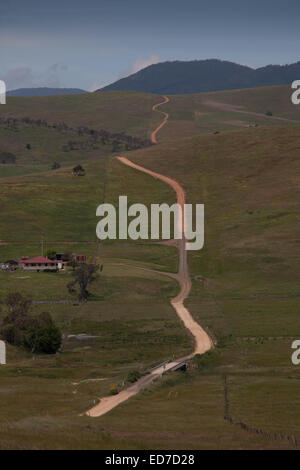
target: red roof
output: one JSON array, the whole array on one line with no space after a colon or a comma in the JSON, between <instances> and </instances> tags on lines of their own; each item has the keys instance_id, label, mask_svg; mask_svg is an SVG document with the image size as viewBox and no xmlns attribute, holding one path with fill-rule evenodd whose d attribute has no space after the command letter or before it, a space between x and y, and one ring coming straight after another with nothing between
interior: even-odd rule
<instances>
[{"instance_id":1,"label":"red roof","mask_svg":"<svg viewBox=\"0 0 300 470\"><path fill-rule=\"evenodd\" d=\"M32 259L22 260L22 263L27 264L27 263L30 264L34 263L39 264L50 264L48 263L55 264L59 262L56 260L51 260L42 256L38 256Z\"/></svg>"}]
</instances>

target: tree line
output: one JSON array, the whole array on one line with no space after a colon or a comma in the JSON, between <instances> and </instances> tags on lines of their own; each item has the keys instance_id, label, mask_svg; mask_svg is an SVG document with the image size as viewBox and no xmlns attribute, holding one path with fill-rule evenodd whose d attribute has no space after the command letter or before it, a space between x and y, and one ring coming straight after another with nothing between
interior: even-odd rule
<instances>
[{"instance_id":1,"label":"tree line","mask_svg":"<svg viewBox=\"0 0 300 470\"><path fill-rule=\"evenodd\" d=\"M71 132L80 136L89 135L89 140L85 142L71 141L62 147L64 151L74 150L78 148L94 147L98 143L105 145L112 145L112 151L117 152L123 150L129 151L138 149L152 145L150 140L129 135L124 132L113 133L103 129L98 130L92 129L86 126L80 126L74 127L70 126L64 122L54 123L51 124L43 119L34 119L27 117L20 118L10 117L0 117L0 125L4 125L6 129L18 131L18 124L22 124L55 130L59 132Z\"/></svg>"}]
</instances>

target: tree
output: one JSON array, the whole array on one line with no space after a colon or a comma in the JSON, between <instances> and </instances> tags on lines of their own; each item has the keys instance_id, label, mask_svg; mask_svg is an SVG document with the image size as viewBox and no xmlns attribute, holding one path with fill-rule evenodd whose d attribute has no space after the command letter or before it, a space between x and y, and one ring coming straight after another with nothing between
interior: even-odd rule
<instances>
[{"instance_id":1,"label":"tree","mask_svg":"<svg viewBox=\"0 0 300 470\"><path fill-rule=\"evenodd\" d=\"M33 321L31 326L27 330L24 337L23 345L32 351L30 352L44 353L49 354L53 354L57 352L60 347L61 343L62 337L61 333L59 329L55 324L49 313L43 312Z\"/></svg>"},{"instance_id":2,"label":"tree","mask_svg":"<svg viewBox=\"0 0 300 470\"><path fill-rule=\"evenodd\" d=\"M12 316L14 318L17 316L21 315L25 315L29 312L32 302L30 298L28 298L17 292L15 292L7 295L5 300L5 304L8 311L8 314Z\"/></svg>"},{"instance_id":3,"label":"tree","mask_svg":"<svg viewBox=\"0 0 300 470\"><path fill-rule=\"evenodd\" d=\"M69 263L68 263L71 268L72 266L73 272L79 265L79 264L76 258L76 256L71 256L70 260L69 258Z\"/></svg>"},{"instance_id":4,"label":"tree","mask_svg":"<svg viewBox=\"0 0 300 470\"><path fill-rule=\"evenodd\" d=\"M85 174L85 169L80 165L78 165L73 168L73 175L76 176L84 176Z\"/></svg>"},{"instance_id":5,"label":"tree","mask_svg":"<svg viewBox=\"0 0 300 470\"><path fill-rule=\"evenodd\" d=\"M46 254L46 257L51 260L57 259L56 258L56 251L54 250L48 250Z\"/></svg>"},{"instance_id":6,"label":"tree","mask_svg":"<svg viewBox=\"0 0 300 470\"><path fill-rule=\"evenodd\" d=\"M73 294L77 292L78 297L79 301L86 301L90 294L87 289L89 285L93 283L97 278L97 272L99 268L96 264L90 264L82 263L72 274L75 279L67 285L69 292ZM78 291L76 291L76 286L78 286Z\"/></svg>"},{"instance_id":7,"label":"tree","mask_svg":"<svg viewBox=\"0 0 300 470\"><path fill-rule=\"evenodd\" d=\"M18 293L12 293L6 297L5 302L7 314L3 319L0 331L1 336L9 343L18 346L22 346L34 352L51 354L56 352L59 348L61 344L61 332L52 319L49 313L44 312L36 317L31 317L29 314L31 304L31 300Z\"/></svg>"},{"instance_id":8,"label":"tree","mask_svg":"<svg viewBox=\"0 0 300 470\"><path fill-rule=\"evenodd\" d=\"M58 162L54 162L51 167L52 170L55 170L61 167L61 166Z\"/></svg>"}]
</instances>

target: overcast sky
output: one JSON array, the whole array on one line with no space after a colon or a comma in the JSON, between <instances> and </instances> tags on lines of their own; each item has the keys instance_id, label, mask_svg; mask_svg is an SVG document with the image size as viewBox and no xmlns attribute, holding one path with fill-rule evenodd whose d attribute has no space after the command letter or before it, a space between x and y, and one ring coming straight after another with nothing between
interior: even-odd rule
<instances>
[{"instance_id":1,"label":"overcast sky","mask_svg":"<svg viewBox=\"0 0 300 470\"><path fill-rule=\"evenodd\" d=\"M186 60L216 58L232 61L256 67L273 63L285 64L300 60L300 0L113 0L9 0L0 9L0 79L5 80L9 89L34 86L73 87L94 90L136 71L149 64L169 60Z\"/></svg>"}]
</instances>

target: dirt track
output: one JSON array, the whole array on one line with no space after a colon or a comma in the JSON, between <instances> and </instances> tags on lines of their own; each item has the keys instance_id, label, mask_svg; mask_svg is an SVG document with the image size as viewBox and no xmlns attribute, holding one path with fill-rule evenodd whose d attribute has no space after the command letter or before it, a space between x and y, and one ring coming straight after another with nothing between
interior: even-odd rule
<instances>
[{"instance_id":1,"label":"dirt track","mask_svg":"<svg viewBox=\"0 0 300 470\"><path fill-rule=\"evenodd\" d=\"M224 103L220 103L212 100L208 100L203 102L203 105L205 105L212 108L218 109L222 111L231 112L242 114L249 115L257 117L261 117L267 119L298 123L299 125L299 121L289 119L277 116L271 116L261 113L245 110L243 106Z\"/></svg>"},{"instance_id":2,"label":"dirt track","mask_svg":"<svg viewBox=\"0 0 300 470\"><path fill-rule=\"evenodd\" d=\"M195 348L193 353L186 357L161 365L154 369L148 374L140 379L134 384L116 395L103 398L101 402L85 413L89 416L98 417L105 414L120 404L136 394L151 383L154 379L160 376L165 372L175 367L184 361L191 358L196 354L202 354L212 348L212 342L210 337L200 325L195 321L190 313L184 305L184 301L188 296L191 289L191 281L188 268L187 253L185 246L185 239L177 240L177 244L179 255L179 269L177 275L165 273L159 273L176 277L180 285L180 292L175 298L171 300L171 304L179 317L195 339ZM148 174L155 178L163 181L169 185L175 191L178 203L183 207L185 203L185 192L178 182L164 175L152 171L134 163L124 157L118 157L119 161L128 166L137 170ZM167 113L163 113L165 116L164 120L151 135L151 139L153 143L157 143L156 138L157 133L167 121L168 117ZM153 106L153 111L162 104L170 100L165 96L165 101Z\"/></svg>"},{"instance_id":3,"label":"dirt track","mask_svg":"<svg viewBox=\"0 0 300 470\"><path fill-rule=\"evenodd\" d=\"M177 279L180 284L181 290L176 298L172 299L171 303L174 308L186 327L191 332L195 339L195 347L194 354L203 353L211 348L212 344L208 335L192 317L183 304L184 300L188 297L191 287L187 258L187 252L185 248L185 240L183 239L177 242L179 254L179 267ZM118 157L119 161L126 165L150 175L167 183L175 192L177 197L177 201L183 208L185 203L185 192L178 182L164 175L152 171L134 163L124 157Z\"/></svg>"},{"instance_id":4,"label":"dirt track","mask_svg":"<svg viewBox=\"0 0 300 470\"><path fill-rule=\"evenodd\" d=\"M163 120L159 126L153 131L150 138L152 143L155 144L157 144L158 143L156 137L157 134L161 129L167 122L169 117L169 114L165 112L156 109L160 106L169 102L169 98L167 96L163 96L164 100L164 101L154 105L152 108L153 111L157 111L165 116Z\"/></svg>"}]
</instances>

